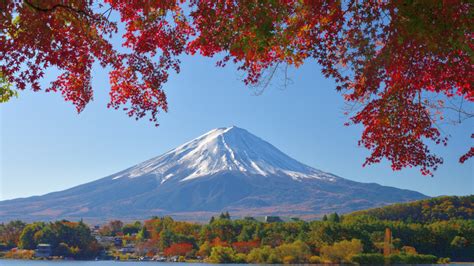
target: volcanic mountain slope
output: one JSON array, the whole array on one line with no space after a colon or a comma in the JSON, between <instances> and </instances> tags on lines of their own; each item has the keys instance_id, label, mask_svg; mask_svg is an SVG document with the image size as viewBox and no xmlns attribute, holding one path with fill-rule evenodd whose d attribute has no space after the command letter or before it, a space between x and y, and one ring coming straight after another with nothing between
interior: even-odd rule
<instances>
[{"instance_id":1,"label":"volcanic mountain slope","mask_svg":"<svg viewBox=\"0 0 474 266\"><path fill-rule=\"evenodd\" d=\"M33 220L70 219L85 219L96 220L117 218L126 219L137 219L149 217L153 215L172 215L186 219L196 219L198 214L205 219L215 213L225 210L237 215L278 215L312 217L335 211L342 213L390 204L426 198L426 196L417 192L378 185L355 182L312 168L291 158L270 144L245 130L237 127L215 129L164 154L107 177L62 191L34 197L4 201L0 202L0 221L15 219Z\"/></svg>"}]
</instances>

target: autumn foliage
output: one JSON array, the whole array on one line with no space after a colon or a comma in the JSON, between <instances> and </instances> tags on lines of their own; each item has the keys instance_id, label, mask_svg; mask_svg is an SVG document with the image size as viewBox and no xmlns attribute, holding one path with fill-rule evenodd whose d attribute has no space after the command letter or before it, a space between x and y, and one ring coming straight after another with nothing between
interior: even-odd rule
<instances>
[{"instance_id":1,"label":"autumn foliage","mask_svg":"<svg viewBox=\"0 0 474 266\"><path fill-rule=\"evenodd\" d=\"M24 0L7 0L0 3L0 52L1 72L6 82L21 90L29 87L35 90L58 91L80 111L94 98L90 80L92 66L96 61L109 70L111 88L109 107L123 110L137 119L147 116L156 123L159 112L169 110L163 87L171 71L180 72L179 56L186 54L218 57L217 66L225 66L230 61L246 74L244 83L265 87L279 66L299 66L308 60L315 60L321 65L323 74L334 79L350 106L351 123L363 124L364 130L359 144L372 151L365 164L378 163L384 158L390 161L394 170L410 167L420 167L422 174L431 174L443 160L428 150L426 140L445 145L447 140L435 123L443 119L447 108L444 99L460 99L469 103L474 102L472 48L472 3L460 0L424 1L353 0L341 1L324 0L230 1L219 0L187 1L161 0L157 1L137 0L131 1L105 0L103 5L91 0ZM111 13L118 13L125 28L122 44L126 49L111 46L110 38L117 38L117 22L109 20ZM41 88L39 82L50 66L63 72L47 88ZM473 156L473 148L460 158L461 163ZM468 118L473 116L459 108L455 112Z\"/></svg>"},{"instance_id":2,"label":"autumn foliage","mask_svg":"<svg viewBox=\"0 0 474 266\"><path fill-rule=\"evenodd\" d=\"M193 250L193 245L189 243L177 243L173 244L164 250L164 255L167 256L185 256L190 252Z\"/></svg>"},{"instance_id":3,"label":"autumn foliage","mask_svg":"<svg viewBox=\"0 0 474 266\"><path fill-rule=\"evenodd\" d=\"M256 240L252 240L254 241L242 241L234 242L232 245L233 248L236 252L241 253L249 253L251 250L256 248L260 246L260 241Z\"/></svg>"},{"instance_id":4,"label":"autumn foliage","mask_svg":"<svg viewBox=\"0 0 474 266\"><path fill-rule=\"evenodd\" d=\"M150 257L197 261L219 263L298 264L347 263L378 264L435 264L437 257L450 258L454 261L472 262L474 258L474 245L472 241L474 234L474 195L461 197L440 197L408 203L399 204L342 215L329 215L329 219L308 221L300 220L292 220L285 222L263 222L258 219L229 219L223 215L215 217L212 222L205 224L177 221L169 217L155 217L142 223L138 221L123 225L114 237L110 238L95 228L91 231L83 222L69 222L65 220L46 223L42 222L24 223L20 221L12 221L8 223L0 223L0 250L11 250L4 255L8 258L25 259L31 257L32 251L40 243L51 244L53 256L71 257L77 259L90 259L105 253L123 256L123 245L134 248L134 252L126 254L129 258ZM384 257L381 252L385 244L390 244L390 254ZM132 227L138 227L139 233L126 234ZM390 242L385 237L388 228L392 235ZM221 230L224 223L227 231ZM119 221L112 221L116 226Z\"/></svg>"}]
</instances>

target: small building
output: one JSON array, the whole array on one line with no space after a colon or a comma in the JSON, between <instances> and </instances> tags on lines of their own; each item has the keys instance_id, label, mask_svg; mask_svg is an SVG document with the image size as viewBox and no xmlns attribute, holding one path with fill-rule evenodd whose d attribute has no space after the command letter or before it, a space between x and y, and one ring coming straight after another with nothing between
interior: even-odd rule
<instances>
[{"instance_id":1,"label":"small building","mask_svg":"<svg viewBox=\"0 0 474 266\"><path fill-rule=\"evenodd\" d=\"M164 262L166 261L166 257L165 257L161 255L155 255L152 259L153 261Z\"/></svg>"},{"instance_id":2,"label":"small building","mask_svg":"<svg viewBox=\"0 0 474 266\"><path fill-rule=\"evenodd\" d=\"M92 226L90 227L91 233L91 235L95 237L100 236L100 226L98 225L94 225L96 226Z\"/></svg>"},{"instance_id":3,"label":"small building","mask_svg":"<svg viewBox=\"0 0 474 266\"><path fill-rule=\"evenodd\" d=\"M122 254L133 253L135 252L135 246L132 244L128 244L126 245L118 251L122 252Z\"/></svg>"},{"instance_id":4,"label":"small building","mask_svg":"<svg viewBox=\"0 0 474 266\"><path fill-rule=\"evenodd\" d=\"M179 260L179 256L173 256L169 258L169 261L172 262L178 262Z\"/></svg>"},{"instance_id":5,"label":"small building","mask_svg":"<svg viewBox=\"0 0 474 266\"><path fill-rule=\"evenodd\" d=\"M265 216L265 222L268 223L279 222L283 222L283 220L278 216Z\"/></svg>"},{"instance_id":6,"label":"small building","mask_svg":"<svg viewBox=\"0 0 474 266\"><path fill-rule=\"evenodd\" d=\"M9 250L9 249L6 244L2 243L0 243L0 251L5 251Z\"/></svg>"},{"instance_id":7,"label":"small building","mask_svg":"<svg viewBox=\"0 0 474 266\"><path fill-rule=\"evenodd\" d=\"M99 235L95 236L95 238L100 245L105 246L110 246L115 245L115 237L111 236L102 236Z\"/></svg>"},{"instance_id":8,"label":"small building","mask_svg":"<svg viewBox=\"0 0 474 266\"><path fill-rule=\"evenodd\" d=\"M122 247L123 241L122 242L122 238L119 237L115 237L114 240L114 245L117 247Z\"/></svg>"},{"instance_id":9,"label":"small building","mask_svg":"<svg viewBox=\"0 0 474 266\"><path fill-rule=\"evenodd\" d=\"M37 247L37 249L35 249L35 257L42 258L47 258L51 256L52 255L52 251L51 246L50 244L38 244Z\"/></svg>"}]
</instances>

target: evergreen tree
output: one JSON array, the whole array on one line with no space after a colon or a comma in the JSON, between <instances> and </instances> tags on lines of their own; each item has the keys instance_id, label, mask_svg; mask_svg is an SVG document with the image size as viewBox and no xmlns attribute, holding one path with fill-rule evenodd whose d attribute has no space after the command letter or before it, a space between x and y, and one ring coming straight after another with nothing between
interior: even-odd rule
<instances>
[{"instance_id":1,"label":"evergreen tree","mask_svg":"<svg viewBox=\"0 0 474 266\"><path fill-rule=\"evenodd\" d=\"M338 214L336 212L331 214L330 214L328 218L328 221L338 223L340 222L340 218Z\"/></svg>"}]
</instances>

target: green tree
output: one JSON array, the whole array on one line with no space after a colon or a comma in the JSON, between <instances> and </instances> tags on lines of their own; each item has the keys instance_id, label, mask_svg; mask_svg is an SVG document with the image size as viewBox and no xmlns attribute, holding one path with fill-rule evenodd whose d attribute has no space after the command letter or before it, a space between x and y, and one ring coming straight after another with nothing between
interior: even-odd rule
<instances>
[{"instance_id":1,"label":"green tree","mask_svg":"<svg viewBox=\"0 0 474 266\"><path fill-rule=\"evenodd\" d=\"M234 250L232 248L228 247L217 246L212 248L211 253L207 260L208 262L215 263L230 263L234 262L235 255L236 255Z\"/></svg>"},{"instance_id":2,"label":"green tree","mask_svg":"<svg viewBox=\"0 0 474 266\"><path fill-rule=\"evenodd\" d=\"M142 241L149 238L150 236L150 234L146 228L146 227L143 226L140 230L137 235L137 240Z\"/></svg>"},{"instance_id":3,"label":"green tree","mask_svg":"<svg viewBox=\"0 0 474 266\"><path fill-rule=\"evenodd\" d=\"M463 248L467 246L469 242L468 241L466 238L459 236L455 236L451 242L450 245L456 248Z\"/></svg>"},{"instance_id":4,"label":"green tree","mask_svg":"<svg viewBox=\"0 0 474 266\"><path fill-rule=\"evenodd\" d=\"M131 224L127 224L122 227L121 231L122 231L124 235L128 235L137 234L142 228L141 222L137 221Z\"/></svg>"},{"instance_id":5,"label":"green tree","mask_svg":"<svg viewBox=\"0 0 474 266\"><path fill-rule=\"evenodd\" d=\"M288 244L284 244L276 248L275 249L276 255L278 256L279 260L283 261L285 263L302 263L307 262L310 256L311 256L311 252L309 246L303 242L298 240L293 243Z\"/></svg>"},{"instance_id":6,"label":"green tree","mask_svg":"<svg viewBox=\"0 0 474 266\"><path fill-rule=\"evenodd\" d=\"M205 241L199 248L198 252L197 254L202 257L208 257L210 255L212 248L209 242L210 241Z\"/></svg>"},{"instance_id":7,"label":"green tree","mask_svg":"<svg viewBox=\"0 0 474 266\"><path fill-rule=\"evenodd\" d=\"M171 230L167 229L163 229L165 230L161 231L159 241L159 245L162 250L171 246L175 237L174 233Z\"/></svg>"},{"instance_id":8,"label":"green tree","mask_svg":"<svg viewBox=\"0 0 474 266\"><path fill-rule=\"evenodd\" d=\"M225 218L223 219L219 219L215 221L215 222L211 224L211 227L216 236L220 238L222 240L228 242L233 242L235 237L234 222L229 219Z\"/></svg>"},{"instance_id":9,"label":"green tree","mask_svg":"<svg viewBox=\"0 0 474 266\"><path fill-rule=\"evenodd\" d=\"M352 263L352 257L362 252L363 248L361 241L357 239L352 239L351 241L345 240L337 242L332 245L328 245L321 247L320 253L323 258L333 263Z\"/></svg>"},{"instance_id":10,"label":"green tree","mask_svg":"<svg viewBox=\"0 0 474 266\"><path fill-rule=\"evenodd\" d=\"M383 265L385 262L384 257L382 254L378 253L370 253L368 254L358 254L352 257L352 261L358 264L363 265Z\"/></svg>"},{"instance_id":11,"label":"green tree","mask_svg":"<svg viewBox=\"0 0 474 266\"><path fill-rule=\"evenodd\" d=\"M70 247L65 243L61 242L55 250L56 251L54 253L58 256L68 257L72 255Z\"/></svg>"},{"instance_id":12,"label":"green tree","mask_svg":"<svg viewBox=\"0 0 474 266\"><path fill-rule=\"evenodd\" d=\"M280 261L275 253L275 250L273 249L269 246L261 246L263 247L253 249L250 252L247 256L247 262L250 263L264 264L267 263L278 263L282 262Z\"/></svg>"},{"instance_id":13,"label":"green tree","mask_svg":"<svg viewBox=\"0 0 474 266\"><path fill-rule=\"evenodd\" d=\"M54 248L60 242L58 238L59 237L57 231L52 228L51 224L49 224L44 226L41 230L35 233L34 237L34 241L39 244L40 243L46 243L52 245ZM67 239L63 239L63 241L70 241Z\"/></svg>"},{"instance_id":14,"label":"green tree","mask_svg":"<svg viewBox=\"0 0 474 266\"><path fill-rule=\"evenodd\" d=\"M331 214L330 214L328 218L328 221L338 223L340 222L340 218L338 214L336 212Z\"/></svg>"},{"instance_id":15,"label":"green tree","mask_svg":"<svg viewBox=\"0 0 474 266\"><path fill-rule=\"evenodd\" d=\"M254 236L255 229L253 226L246 224L244 225L243 225L240 233L237 238L238 241L249 241L253 239L253 234Z\"/></svg>"},{"instance_id":16,"label":"green tree","mask_svg":"<svg viewBox=\"0 0 474 266\"><path fill-rule=\"evenodd\" d=\"M37 232L41 230L44 226L44 224L42 223L31 223L33 224L29 224L25 227L20 235L19 240L18 247L22 249L27 249L31 250L36 248L37 244L34 237Z\"/></svg>"}]
</instances>

